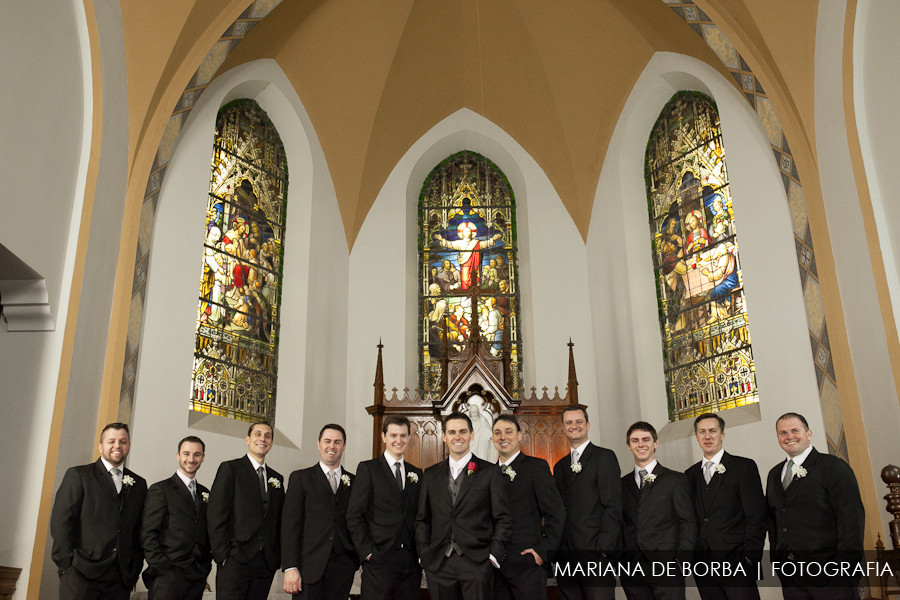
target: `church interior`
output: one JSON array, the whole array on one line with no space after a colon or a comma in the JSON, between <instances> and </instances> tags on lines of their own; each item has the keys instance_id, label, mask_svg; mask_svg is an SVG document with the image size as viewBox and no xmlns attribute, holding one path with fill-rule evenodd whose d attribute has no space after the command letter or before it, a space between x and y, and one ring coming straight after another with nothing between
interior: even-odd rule
<instances>
[{"instance_id":1,"label":"church interior","mask_svg":"<svg viewBox=\"0 0 900 600\"><path fill-rule=\"evenodd\" d=\"M132 447L127 466L151 483L172 475L177 440L196 434L206 442L206 462L198 479L210 486L218 463L242 455L248 419L273 419L276 445L267 459L283 474L315 463L317 431L328 422L347 429L346 469L373 456L373 401L401 406L443 391L439 375L474 327L503 367L511 398L549 406L573 399L588 407L592 441L615 451L623 470L633 463L624 432L636 420L650 421L660 432L659 462L682 471L701 458L689 417L712 407L726 420L726 450L755 459L762 474L784 458L773 426L786 411L806 415L817 450L840 456L853 467L866 508L866 549L890 538L881 469L900 460L900 205L888 200L891 174L900 162L900 4L892 0L404 0L366 3L343 0L46 0L2 3L2 105L6 118L0 227L0 422L4 423L0 567L16 568L14 599L56 598L58 584L48 525L55 491L68 467L96 461L98 432L110 421L130 424ZM253 333L274 354L251 366L256 378L221 384L234 395L262 393L256 414L215 406L219 396L201 391L202 333L219 328L237 341ZM234 146L212 153L228 106L252 106L279 138L281 181L249 168L244 179L222 167L241 163ZM661 180L652 166L662 139L675 140L683 118L662 117L678 98L720 125L720 138L702 140L716 166ZM265 193L280 201L279 226L242 255L269 278L264 286L236 266L227 285L207 273L245 237L241 193L255 215ZM669 368L690 344L729 351L744 349L722 376ZM667 299L676 291L680 302L706 304L675 316ZM472 271L466 266L477 253L463 241L478 239L486 259ZM705 268L720 273L693 296L690 288ZM678 252L664 250L666 231L680 239ZM242 305L267 309L247 320ZM430 201L446 203L431 222ZM709 250L691 255L691 237ZM440 275L445 261L462 275ZM481 211L492 197L504 206ZM235 341L236 356L253 344Z\"/></svg>"}]
</instances>

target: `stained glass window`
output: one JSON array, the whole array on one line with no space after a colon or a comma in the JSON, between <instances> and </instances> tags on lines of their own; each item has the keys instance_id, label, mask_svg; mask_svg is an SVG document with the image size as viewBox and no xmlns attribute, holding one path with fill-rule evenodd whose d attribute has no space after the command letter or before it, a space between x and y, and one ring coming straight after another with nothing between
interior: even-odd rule
<instances>
[{"instance_id":1,"label":"stained glass window","mask_svg":"<svg viewBox=\"0 0 900 600\"><path fill-rule=\"evenodd\" d=\"M699 414L758 402L758 397L734 218L718 112L711 99L695 92L682 92L673 97L662 112L651 134L646 153L646 182L670 421L691 418Z\"/></svg>"},{"instance_id":2,"label":"stained glass window","mask_svg":"<svg viewBox=\"0 0 900 600\"><path fill-rule=\"evenodd\" d=\"M252 100L239 100L222 107L217 118L205 223L190 407L194 410L251 422L273 421L275 408L287 188L287 163L279 135L262 109Z\"/></svg>"},{"instance_id":3,"label":"stained glass window","mask_svg":"<svg viewBox=\"0 0 900 600\"><path fill-rule=\"evenodd\" d=\"M465 349L475 318L479 325L483 342L489 349L490 355L499 359L505 354L509 357L508 388L517 397L522 386L521 356L522 350L519 334L519 302L515 199L511 186L501 170L484 156L465 150L449 157L432 170L421 189L419 204L419 387L424 393L440 392L443 353L449 361L458 358Z\"/></svg>"}]
</instances>

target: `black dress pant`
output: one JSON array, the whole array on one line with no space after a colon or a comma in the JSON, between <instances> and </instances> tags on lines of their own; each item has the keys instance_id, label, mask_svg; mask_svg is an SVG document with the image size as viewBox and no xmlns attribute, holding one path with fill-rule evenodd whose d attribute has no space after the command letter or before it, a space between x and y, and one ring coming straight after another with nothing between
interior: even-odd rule
<instances>
[{"instance_id":1,"label":"black dress pant","mask_svg":"<svg viewBox=\"0 0 900 600\"><path fill-rule=\"evenodd\" d=\"M216 574L216 600L266 600L274 578L275 572L270 570L267 564L262 549L249 562L241 563L230 557L224 565L220 565Z\"/></svg>"},{"instance_id":2,"label":"black dress pant","mask_svg":"<svg viewBox=\"0 0 900 600\"><path fill-rule=\"evenodd\" d=\"M784 600L859 600L859 591L857 587L845 586L836 586L832 587L826 586L805 586L786 584L782 580L782 593Z\"/></svg>"},{"instance_id":3,"label":"black dress pant","mask_svg":"<svg viewBox=\"0 0 900 600\"><path fill-rule=\"evenodd\" d=\"M494 600L546 600L547 596L546 584L547 580L547 572L544 566L535 564L520 572L510 576L504 575L502 570L494 572Z\"/></svg>"},{"instance_id":4,"label":"black dress pant","mask_svg":"<svg viewBox=\"0 0 900 600\"><path fill-rule=\"evenodd\" d=\"M491 600L493 591L493 584L494 568L489 559L479 563L455 552L445 558L436 572L425 571L431 600Z\"/></svg>"},{"instance_id":5,"label":"black dress pant","mask_svg":"<svg viewBox=\"0 0 900 600\"><path fill-rule=\"evenodd\" d=\"M94 579L88 579L72 565L60 576L59 600L129 600L132 586L127 586L124 582L117 562L113 562L100 576Z\"/></svg>"},{"instance_id":6,"label":"black dress pant","mask_svg":"<svg viewBox=\"0 0 900 600\"><path fill-rule=\"evenodd\" d=\"M421 569L417 563L416 556L410 547L390 550L379 556L366 561L363 565L360 600L417 600L421 584Z\"/></svg>"},{"instance_id":7,"label":"black dress pant","mask_svg":"<svg viewBox=\"0 0 900 600\"><path fill-rule=\"evenodd\" d=\"M204 572L200 568L193 566L187 569L174 565L160 575L154 575L148 578L145 573L144 581L148 589L148 600L201 600L206 586L208 571Z\"/></svg>"},{"instance_id":8,"label":"black dress pant","mask_svg":"<svg viewBox=\"0 0 900 600\"><path fill-rule=\"evenodd\" d=\"M759 600L760 596L758 590L755 580L743 582L739 585L722 585L723 581L721 579L709 577L700 577L695 575L694 578L697 588L702 600Z\"/></svg>"},{"instance_id":9,"label":"black dress pant","mask_svg":"<svg viewBox=\"0 0 900 600\"><path fill-rule=\"evenodd\" d=\"M355 560L353 556L344 552L336 553L332 548L332 553L326 565L325 571L318 581L314 582L301 581L301 590L295 597L304 600L347 600L351 590L355 573L357 569Z\"/></svg>"}]
</instances>

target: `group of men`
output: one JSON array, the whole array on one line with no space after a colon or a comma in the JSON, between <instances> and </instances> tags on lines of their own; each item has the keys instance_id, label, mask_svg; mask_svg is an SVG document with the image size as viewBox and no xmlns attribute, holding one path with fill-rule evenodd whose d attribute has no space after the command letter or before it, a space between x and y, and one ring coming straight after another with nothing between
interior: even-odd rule
<instances>
[{"instance_id":1,"label":"group of men","mask_svg":"<svg viewBox=\"0 0 900 600\"><path fill-rule=\"evenodd\" d=\"M151 600L198 600L202 595L213 559L217 562L216 593L218 599L265 599L278 569L284 569L284 591L302 598L345 600L362 563L361 599L418 599L423 568L431 599L544 599L551 560L563 598L613 598L618 574L628 600L684 599L683 572L651 573L649 562L727 561L745 575L733 577L694 576L703 600L758 600L756 564L761 560L767 531L774 559L790 561L861 559L865 514L854 474L844 461L813 449L807 420L797 413L785 413L776 423L778 442L788 457L770 470L765 495L755 461L724 452L725 422L712 412L697 417L693 427L704 458L682 474L662 466L655 458L659 435L651 424L640 421L628 428L626 441L635 465L622 477L615 453L588 441L590 426L586 409L570 406L561 415L570 450L551 471L546 461L520 452L523 434L515 415L500 415L493 421L492 440L500 459L494 464L472 454L473 426L467 414L455 411L442 419L442 439L450 457L423 471L403 459L410 443L411 423L405 416L386 416L382 429L384 454L359 464L356 476L340 465L347 434L339 424L323 426L316 442L320 460L312 467L292 472L288 482L265 462L275 433L266 422L249 427L246 456L220 464L211 491L195 481L206 447L198 437L186 437L178 446L176 474L151 486L123 465L131 445L127 425L112 422L101 433L98 462L69 469L57 493L51 521L54 560L60 571L60 599L127 599L147 559L143 576ZM859 597L852 581L827 582L782 576L784 600L853 600ZM648 565L647 570L605 568L624 563Z\"/></svg>"}]
</instances>

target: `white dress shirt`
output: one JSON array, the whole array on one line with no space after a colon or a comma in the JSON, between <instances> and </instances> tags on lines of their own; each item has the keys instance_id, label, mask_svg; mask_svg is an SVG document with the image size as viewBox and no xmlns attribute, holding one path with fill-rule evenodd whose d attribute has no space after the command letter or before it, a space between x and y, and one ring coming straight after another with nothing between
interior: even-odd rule
<instances>
[{"instance_id":1,"label":"white dress shirt","mask_svg":"<svg viewBox=\"0 0 900 600\"><path fill-rule=\"evenodd\" d=\"M505 467L507 467L514 461L521 452L522 451L518 451L506 460L498 460L498 465L502 464L507 466Z\"/></svg>"},{"instance_id":2,"label":"white dress shirt","mask_svg":"<svg viewBox=\"0 0 900 600\"><path fill-rule=\"evenodd\" d=\"M400 464L401 479L403 488L405 489L406 473L404 461L402 458L399 460L395 460L388 451L385 451L383 455L393 476L395 472L395 464Z\"/></svg>"},{"instance_id":3,"label":"white dress shirt","mask_svg":"<svg viewBox=\"0 0 900 600\"><path fill-rule=\"evenodd\" d=\"M451 457L449 457L449 464L451 475L454 479L459 476L459 473L466 468L468 464L472 459L473 454L469 452L458 461L456 461Z\"/></svg>"},{"instance_id":4,"label":"white dress shirt","mask_svg":"<svg viewBox=\"0 0 900 600\"><path fill-rule=\"evenodd\" d=\"M813 447L811 444L806 450L799 455L795 457L788 456L781 471L781 478L783 482L786 472L788 460L792 460L793 464L792 468L793 474L791 475L796 474L798 469L803 463L812 451Z\"/></svg>"},{"instance_id":5,"label":"white dress shirt","mask_svg":"<svg viewBox=\"0 0 900 600\"><path fill-rule=\"evenodd\" d=\"M587 446L590 442L590 440L588 440L576 448L570 448L570 457L574 452L578 452L578 461L575 462L580 462L583 456L585 450Z\"/></svg>"},{"instance_id":6,"label":"white dress shirt","mask_svg":"<svg viewBox=\"0 0 900 600\"><path fill-rule=\"evenodd\" d=\"M186 475L179 469L176 473L188 489L189 491L191 486L191 482L195 481L195 479L190 477ZM196 487L196 482L195 485Z\"/></svg>"},{"instance_id":7,"label":"white dress shirt","mask_svg":"<svg viewBox=\"0 0 900 600\"><path fill-rule=\"evenodd\" d=\"M253 456L248 453L247 456L251 463L254 470L258 472L259 467L263 467L263 475L266 482L268 482L268 478L267 471L266 467L264 463L260 463L255 460Z\"/></svg>"},{"instance_id":8,"label":"white dress shirt","mask_svg":"<svg viewBox=\"0 0 900 600\"><path fill-rule=\"evenodd\" d=\"M705 481L705 475L707 467L707 464L712 463L713 466L711 471L710 480L715 473L715 467L720 464L724 454L724 448L718 451L711 459L707 459L704 457L701 467L701 475L702 473Z\"/></svg>"},{"instance_id":9,"label":"white dress shirt","mask_svg":"<svg viewBox=\"0 0 900 600\"><path fill-rule=\"evenodd\" d=\"M642 467L635 465L634 470L634 475L637 486L640 490L642 483L642 479L639 473L641 469L646 470L647 475L651 474L658 463L659 462L655 459L646 466Z\"/></svg>"}]
</instances>

